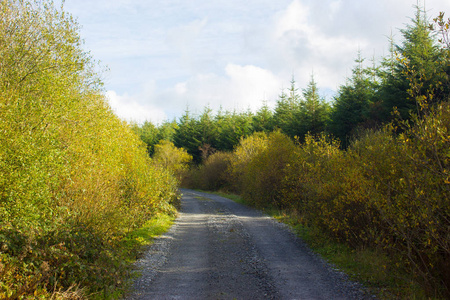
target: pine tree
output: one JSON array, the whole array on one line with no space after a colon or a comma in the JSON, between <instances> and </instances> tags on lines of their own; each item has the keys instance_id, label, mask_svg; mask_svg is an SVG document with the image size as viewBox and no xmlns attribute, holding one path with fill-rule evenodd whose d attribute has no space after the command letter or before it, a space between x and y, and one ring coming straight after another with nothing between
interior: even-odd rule
<instances>
[{"instance_id":1,"label":"pine tree","mask_svg":"<svg viewBox=\"0 0 450 300\"><path fill-rule=\"evenodd\" d=\"M154 149L154 145L158 143L158 141L159 141L157 137L158 131L157 127L152 123L148 121L145 121L142 125L134 124L132 126L133 131L136 132L143 142L146 144L147 150L150 156L153 155Z\"/></svg>"},{"instance_id":2,"label":"pine tree","mask_svg":"<svg viewBox=\"0 0 450 300\"><path fill-rule=\"evenodd\" d=\"M265 132L267 133L273 131L274 127L274 115L273 111L269 108L266 102L265 102L263 106L259 109L253 117L253 123L252 121L253 126L252 131L257 132Z\"/></svg>"},{"instance_id":3,"label":"pine tree","mask_svg":"<svg viewBox=\"0 0 450 300\"><path fill-rule=\"evenodd\" d=\"M298 116L300 109L300 96L296 87L294 77L291 81L291 86L288 94L283 90L278 100L275 108L274 117L274 125L282 130L282 132L292 138L299 135L300 121L298 118Z\"/></svg>"},{"instance_id":4,"label":"pine tree","mask_svg":"<svg viewBox=\"0 0 450 300\"><path fill-rule=\"evenodd\" d=\"M299 131L300 133L298 137L303 141L305 134L309 133L315 135L316 135L324 131L329 117L330 107L328 103L326 103L324 99L320 97L318 92L318 88L313 75L306 89L303 89L303 99L300 104L301 108L300 113L297 119L301 120Z\"/></svg>"},{"instance_id":5,"label":"pine tree","mask_svg":"<svg viewBox=\"0 0 450 300\"><path fill-rule=\"evenodd\" d=\"M199 149L202 156L202 160L206 159L209 155L215 152L216 148L217 139L218 131L217 124L214 120L212 113L212 109L209 107L205 107L203 112L200 116L197 122L197 132L198 140L200 144Z\"/></svg>"},{"instance_id":6,"label":"pine tree","mask_svg":"<svg viewBox=\"0 0 450 300\"><path fill-rule=\"evenodd\" d=\"M193 156L194 162L199 163L201 162L201 154L199 148L202 144L198 129L198 121L194 118L192 118L188 109L186 109L185 113L180 119L178 123L178 127L175 132L174 137L174 143L177 148L182 148L186 149L189 154Z\"/></svg>"},{"instance_id":7,"label":"pine tree","mask_svg":"<svg viewBox=\"0 0 450 300\"><path fill-rule=\"evenodd\" d=\"M373 75L373 69L363 67L364 60L358 52L358 57L355 61L356 65L352 71L353 74L346 84L340 87L331 112L331 119L329 129L335 136L341 140L343 147L347 147L350 139L358 127L372 127L367 125L372 123L374 117L372 112L376 104L377 83L376 79Z\"/></svg>"},{"instance_id":8,"label":"pine tree","mask_svg":"<svg viewBox=\"0 0 450 300\"><path fill-rule=\"evenodd\" d=\"M425 12L417 6L416 14L411 24L401 31L404 40L401 45L395 45L392 40L391 56L383 61L383 69L379 76L383 79L380 95L383 101L383 105L386 112L391 112L395 106L403 119L408 119L411 113L418 113L420 110L420 103L416 100L434 93L435 88L442 79L442 67L439 63L440 52L435 43L435 40L429 27Z\"/></svg>"},{"instance_id":9,"label":"pine tree","mask_svg":"<svg viewBox=\"0 0 450 300\"><path fill-rule=\"evenodd\" d=\"M438 36L438 40L439 44L438 46L440 54L439 53L438 62L441 67L440 69L441 73L442 81L437 83L436 89L436 93L435 98L439 101L450 101L450 17L446 21L444 17L444 12L440 12L440 13L437 17L433 19L433 23L429 25L430 30Z\"/></svg>"},{"instance_id":10,"label":"pine tree","mask_svg":"<svg viewBox=\"0 0 450 300\"><path fill-rule=\"evenodd\" d=\"M217 150L225 151L229 151L233 150L236 145L238 145L242 137L249 136L253 131L252 120L253 122L253 115L250 111L239 113L235 111L233 113L227 112L224 114L218 114L216 117L217 122L217 126L220 132L218 136Z\"/></svg>"},{"instance_id":11,"label":"pine tree","mask_svg":"<svg viewBox=\"0 0 450 300\"><path fill-rule=\"evenodd\" d=\"M161 140L165 140L173 142L175 133L178 127L178 125L176 121L175 120L170 122L169 121L165 121L160 125L158 127L157 139L158 143Z\"/></svg>"}]
</instances>

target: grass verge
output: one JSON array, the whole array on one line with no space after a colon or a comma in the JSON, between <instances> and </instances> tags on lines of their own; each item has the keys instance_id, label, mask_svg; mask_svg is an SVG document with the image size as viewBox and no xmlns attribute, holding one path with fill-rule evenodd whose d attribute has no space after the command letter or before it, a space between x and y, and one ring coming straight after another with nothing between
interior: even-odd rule
<instances>
[{"instance_id":1,"label":"grass verge","mask_svg":"<svg viewBox=\"0 0 450 300\"><path fill-rule=\"evenodd\" d=\"M158 214L157 216L149 220L141 227L136 229L128 234L120 243L120 247L121 251L119 256L125 261L128 266L130 266L141 256L148 246L152 244L154 239L168 231L173 224L175 217L164 214ZM116 299L120 298L129 291L131 285L138 275L136 272L135 275L127 278L122 279L127 281L121 288L112 293L109 299ZM97 299L103 299L102 297Z\"/></svg>"}]
</instances>

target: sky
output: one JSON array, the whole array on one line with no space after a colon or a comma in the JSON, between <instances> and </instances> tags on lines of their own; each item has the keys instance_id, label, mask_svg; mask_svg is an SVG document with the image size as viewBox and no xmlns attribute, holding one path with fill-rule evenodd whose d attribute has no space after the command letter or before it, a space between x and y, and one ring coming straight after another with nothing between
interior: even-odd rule
<instances>
[{"instance_id":1,"label":"sky","mask_svg":"<svg viewBox=\"0 0 450 300\"><path fill-rule=\"evenodd\" d=\"M118 116L126 121L139 123L150 121L156 124L180 118L187 110L194 115L201 114L205 107L231 111L257 110L265 104L273 109L282 90L288 88L293 76L300 92L305 88L313 76L323 97L330 101L338 89L351 74L359 51L369 64L388 54L390 35L400 44L402 36L399 29L404 29L414 15L418 0L175 0L65 0L64 9L76 17L81 26L80 35L85 40L84 48L91 53L92 57L108 69L102 76L108 101ZM450 0L426 0L425 9L429 18L435 17L442 11L450 15ZM424 5L424 0L420 0L418 5Z\"/></svg>"}]
</instances>

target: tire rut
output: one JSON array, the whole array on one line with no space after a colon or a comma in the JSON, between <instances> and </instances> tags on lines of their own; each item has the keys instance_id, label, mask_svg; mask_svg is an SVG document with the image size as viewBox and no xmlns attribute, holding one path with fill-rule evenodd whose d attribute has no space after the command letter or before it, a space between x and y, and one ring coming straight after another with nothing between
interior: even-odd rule
<instances>
[{"instance_id":1,"label":"tire rut","mask_svg":"<svg viewBox=\"0 0 450 300\"><path fill-rule=\"evenodd\" d=\"M127 299L373 299L359 284L349 281L343 273L334 270L310 250L285 226L264 215L260 212L238 204L232 201L215 195L187 190L183 190L182 209L179 217L169 232L156 240L147 253L137 264L137 268L141 270L142 276L134 283L133 292Z\"/></svg>"}]
</instances>

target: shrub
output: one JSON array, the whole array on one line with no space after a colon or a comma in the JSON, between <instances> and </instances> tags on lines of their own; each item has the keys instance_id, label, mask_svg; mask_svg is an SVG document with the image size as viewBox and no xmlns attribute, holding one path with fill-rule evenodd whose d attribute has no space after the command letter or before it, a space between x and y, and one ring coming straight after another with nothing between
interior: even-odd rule
<instances>
[{"instance_id":1,"label":"shrub","mask_svg":"<svg viewBox=\"0 0 450 300\"><path fill-rule=\"evenodd\" d=\"M198 184L199 188L206 190L216 191L222 189L227 189L230 183L228 170L230 166L232 154L228 152L216 152L209 156L198 169Z\"/></svg>"},{"instance_id":2,"label":"shrub","mask_svg":"<svg viewBox=\"0 0 450 300\"><path fill-rule=\"evenodd\" d=\"M188 154L186 150L182 148L177 148L171 141L162 140L154 146L154 151L153 160L155 165L170 172L175 175L178 180L181 180L183 173L187 171L188 167L188 164L192 161L193 157L189 154Z\"/></svg>"},{"instance_id":3,"label":"shrub","mask_svg":"<svg viewBox=\"0 0 450 300\"><path fill-rule=\"evenodd\" d=\"M384 224L384 234L380 242L386 250L399 255L402 259L420 279L430 294L439 293L449 294L450 288L450 279L448 275L449 247L449 236L448 229L450 225L449 217L450 197L448 168L449 170L450 144L449 132L450 124L450 111L448 103L437 106L429 115L421 119L415 119L414 125L408 125L405 131L396 139L391 138L388 148L381 153L380 149L375 148L375 141L371 143L375 149L371 152L365 150L363 158L366 165L365 173L376 185L379 197L374 198L374 203Z\"/></svg>"},{"instance_id":4,"label":"shrub","mask_svg":"<svg viewBox=\"0 0 450 300\"><path fill-rule=\"evenodd\" d=\"M367 182L345 151L340 150L338 142L324 135L316 137L307 134L304 144L299 145L296 149L294 159L287 166L282 184L282 191L285 203L301 217L303 223L315 226L332 236L356 246L362 244L367 240L365 226L372 222L371 211L368 206Z\"/></svg>"},{"instance_id":5,"label":"shrub","mask_svg":"<svg viewBox=\"0 0 450 300\"><path fill-rule=\"evenodd\" d=\"M276 131L269 134L267 138L266 146L253 153L253 155L245 158L249 159L245 171L242 176L242 194L244 198L254 205L260 207L284 207L286 204L282 196L280 187L284 176L284 170L287 164L291 162L291 158L295 148L294 144L290 138L279 131Z\"/></svg>"},{"instance_id":6,"label":"shrub","mask_svg":"<svg viewBox=\"0 0 450 300\"><path fill-rule=\"evenodd\" d=\"M230 178L232 185L232 190L237 193L241 193L244 187L244 177L247 172L248 166L253 159L261 152L267 147L268 137L266 133L262 132L256 132L250 136L246 138L241 138L239 145L236 148L233 153L230 164Z\"/></svg>"},{"instance_id":7,"label":"shrub","mask_svg":"<svg viewBox=\"0 0 450 300\"><path fill-rule=\"evenodd\" d=\"M368 133L353 144L350 150L354 158L354 165L359 165L366 180L372 183L371 196L368 200L377 217L368 227L379 236L371 242L379 245L391 255L396 257L413 273L417 276L430 295L449 295L450 279L448 275L450 251L448 229L450 225L449 220L449 161L450 137L449 139L450 115L449 105L445 103L438 106L423 118L415 118L414 123L406 124L404 132L397 137L392 134L392 129Z\"/></svg>"}]
</instances>

